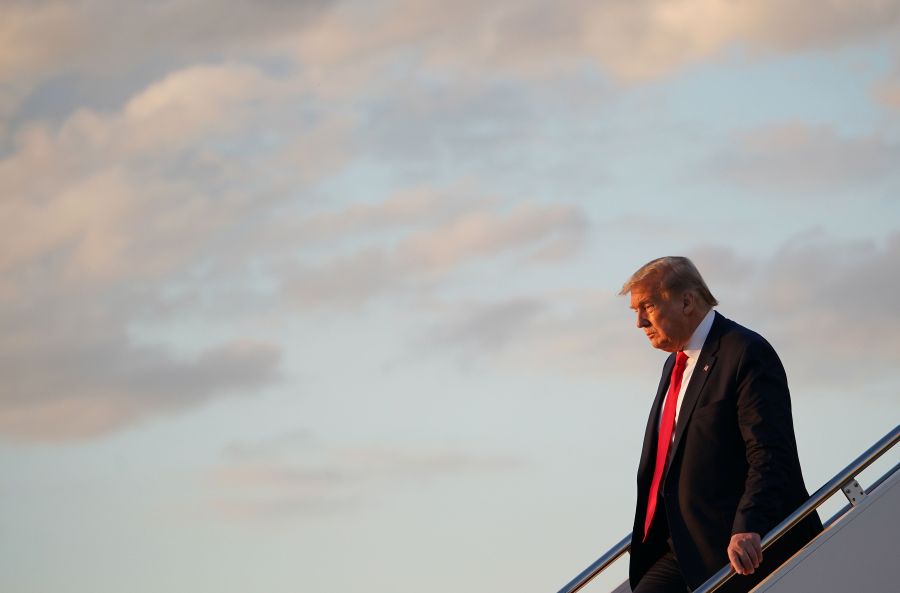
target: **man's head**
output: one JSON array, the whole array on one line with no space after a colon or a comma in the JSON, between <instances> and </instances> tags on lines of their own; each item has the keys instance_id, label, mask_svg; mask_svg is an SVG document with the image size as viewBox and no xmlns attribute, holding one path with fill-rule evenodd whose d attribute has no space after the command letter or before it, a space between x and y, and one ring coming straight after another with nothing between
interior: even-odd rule
<instances>
[{"instance_id":1,"label":"man's head","mask_svg":"<svg viewBox=\"0 0 900 593\"><path fill-rule=\"evenodd\" d=\"M684 348L697 326L709 310L718 304L694 264L686 257L671 256L656 259L647 263L635 272L623 286L620 295L631 294L631 307L637 314L637 326L644 330L653 347L669 352L674 352Z\"/></svg>"}]
</instances>

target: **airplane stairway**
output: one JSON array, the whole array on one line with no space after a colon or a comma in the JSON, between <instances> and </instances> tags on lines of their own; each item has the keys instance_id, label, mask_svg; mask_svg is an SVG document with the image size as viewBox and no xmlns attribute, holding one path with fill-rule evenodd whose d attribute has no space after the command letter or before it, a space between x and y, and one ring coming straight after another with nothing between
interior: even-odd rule
<instances>
[{"instance_id":1,"label":"airplane stairway","mask_svg":"<svg viewBox=\"0 0 900 593\"><path fill-rule=\"evenodd\" d=\"M874 593L900 591L900 577L897 573L900 530L900 463L896 464L865 490L855 480L859 474L892 448L900 439L900 425L898 425L813 494L807 501L762 539L763 551L840 489L849 503L826 522L824 531L753 589L753 593L778 593L867 592ZM558 593L576 593L629 550L630 533L562 588ZM736 574L729 564L692 593L713 593ZM614 589L611 593L631 593L627 581Z\"/></svg>"}]
</instances>

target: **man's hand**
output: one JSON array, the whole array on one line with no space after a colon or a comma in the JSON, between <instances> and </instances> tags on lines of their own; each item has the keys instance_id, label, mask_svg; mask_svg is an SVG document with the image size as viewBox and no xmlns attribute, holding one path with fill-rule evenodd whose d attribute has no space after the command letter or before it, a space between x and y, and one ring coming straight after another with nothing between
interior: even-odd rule
<instances>
[{"instance_id":1,"label":"man's hand","mask_svg":"<svg viewBox=\"0 0 900 593\"><path fill-rule=\"evenodd\" d=\"M737 533L732 535L727 551L727 554L731 564L737 574L744 575L748 575L752 574L762 561L762 552L760 535L756 533L751 532L747 533Z\"/></svg>"}]
</instances>

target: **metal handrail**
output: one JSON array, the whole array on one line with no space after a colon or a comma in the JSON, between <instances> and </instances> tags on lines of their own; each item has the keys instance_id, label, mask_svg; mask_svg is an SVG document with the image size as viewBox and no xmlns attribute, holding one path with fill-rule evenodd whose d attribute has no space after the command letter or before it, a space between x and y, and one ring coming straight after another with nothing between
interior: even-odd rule
<instances>
[{"instance_id":1,"label":"metal handrail","mask_svg":"<svg viewBox=\"0 0 900 593\"><path fill-rule=\"evenodd\" d=\"M864 490L865 495L870 494L883 483L889 479L896 472L900 469L900 461ZM833 523L839 519L854 506L852 504L848 503L838 511L829 519L823 523L823 527L826 529Z\"/></svg>"},{"instance_id":2,"label":"metal handrail","mask_svg":"<svg viewBox=\"0 0 900 593\"><path fill-rule=\"evenodd\" d=\"M630 550L631 533L629 533L617 544L578 575L560 590L559 593L575 593L590 582L595 577L620 557Z\"/></svg>"},{"instance_id":3,"label":"metal handrail","mask_svg":"<svg viewBox=\"0 0 900 593\"><path fill-rule=\"evenodd\" d=\"M898 425L820 488L801 506L773 529L762 539L761 546L765 550L792 528L815 510L825 501L900 441L900 425ZM620 557L630 550L630 532L617 544L583 571L557 593L576 593ZM693 593L713 593L728 581L735 573L731 565L727 564L699 587ZM897 465L873 485L867 492L872 490L897 469ZM846 507L837 514L842 515L848 509Z\"/></svg>"},{"instance_id":4,"label":"metal handrail","mask_svg":"<svg viewBox=\"0 0 900 593\"><path fill-rule=\"evenodd\" d=\"M761 544L763 551L770 546L788 531L813 512L825 501L896 444L900 438L900 424L886 435L835 476L812 495L806 502L769 532L762 540ZM713 593L728 581L736 573L729 563L721 569L697 589L693 593Z\"/></svg>"}]
</instances>

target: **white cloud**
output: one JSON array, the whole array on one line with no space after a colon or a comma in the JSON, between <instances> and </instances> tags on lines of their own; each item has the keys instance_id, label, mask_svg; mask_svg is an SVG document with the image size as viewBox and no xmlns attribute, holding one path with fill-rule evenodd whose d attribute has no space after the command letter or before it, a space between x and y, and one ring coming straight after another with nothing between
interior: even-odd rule
<instances>
[{"instance_id":1,"label":"white cloud","mask_svg":"<svg viewBox=\"0 0 900 593\"><path fill-rule=\"evenodd\" d=\"M531 300L522 298L503 302L467 308L454 323L450 323L434 336L438 343L445 343L464 346L464 351L475 357L480 356L483 350L494 351L502 350L508 346L518 337L529 332L530 327L546 314L547 304L538 300Z\"/></svg>"},{"instance_id":2,"label":"white cloud","mask_svg":"<svg viewBox=\"0 0 900 593\"><path fill-rule=\"evenodd\" d=\"M0 394L0 432L9 438L26 441L63 441L93 438L159 415L175 413L216 397L232 394L253 394L277 377L278 351L269 345L248 343L229 344L204 352L193 360L178 360L160 348L136 346L121 335L80 334L76 336L53 335L52 330L33 324L33 333L12 332L0 339L1 371L5 378Z\"/></svg>"},{"instance_id":3,"label":"white cloud","mask_svg":"<svg viewBox=\"0 0 900 593\"><path fill-rule=\"evenodd\" d=\"M882 105L893 110L900 110L900 57L898 57L892 70L881 80L876 83L872 91L875 100Z\"/></svg>"},{"instance_id":4,"label":"white cloud","mask_svg":"<svg viewBox=\"0 0 900 593\"><path fill-rule=\"evenodd\" d=\"M439 352L448 348L467 364L508 367L519 373L540 373L550 372L592 377L602 381L642 371L652 356L649 348L645 350L629 349L629 343L639 347L641 342L631 336L636 334L631 313L624 298L617 295L615 286L607 290L580 288L549 291L543 294L490 302L471 301L457 305L444 314L437 327L423 335L421 351Z\"/></svg>"},{"instance_id":5,"label":"white cloud","mask_svg":"<svg viewBox=\"0 0 900 593\"><path fill-rule=\"evenodd\" d=\"M539 243L549 236L559 234L581 235L587 228L586 218L578 209L567 206L546 206L525 202L503 213L478 211L470 212L451 221L444 226L419 233L411 237L401 249L412 264L433 270L451 267L464 261L497 254L523 246Z\"/></svg>"},{"instance_id":6,"label":"white cloud","mask_svg":"<svg viewBox=\"0 0 900 593\"><path fill-rule=\"evenodd\" d=\"M437 221L429 220L430 216L416 209L416 216L425 223L390 241L393 245L385 248L383 239L373 246L365 246L354 251L313 264L300 264L294 276L285 286L285 298L301 306L325 306L358 305L389 291L404 291L422 285L431 285L440 281L453 270L507 254L546 257L547 245L558 246L558 241L577 240L587 231L588 223L583 213L577 208L528 202L512 207L504 207L503 203L489 200L486 207L463 199L472 207L461 211L434 203L433 207L445 214ZM398 220L408 220L409 212L402 208L396 210L397 202L393 198L376 210L370 208L364 211L375 219L392 211ZM351 207L345 213L348 222L341 224L329 223L333 227L352 228L360 213L357 207ZM491 208L492 202L500 204Z\"/></svg>"},{"instance_id":7,"label":"white cloud","mask_svg":"<svg viewBox=\"0 0 900 593\"><path fill-rule=\"evenodd\" d=\"M296 115L296 104L307 99L304 85L272 77L245 63L189 67L168 75L137 93L118 112L77 111L59 125L31 124L20 130L13 152L0 162L0 189L7 197L0 206L0 269L5 281L0 289L0 322L9 328L2 341L10 378L0 400L9 420L0 430L16 438L51 439L95 437L159 414L177 411L229 393L254 393L275 379L280 350L269 343L233 351L228 345L209 343L191 356L175 355L160 344L137 343L131 331L137 321L150 326L168 309L166 287L178 283L180 293L196 291L196 299L176 299L186 316L208 301L230 301L241 317L241 298L252 266L273 274L268 280L284 286L290 304L341 305L358 303L387 292L439 282L454 270L506 254L522 258L564 257L578 246L588 224L579 209L530 201L514 207L505 199L474 200L471 188L437 192L424 188L398 193L381 202L361 202L369 196L353 196L344 210L306 212L302 206L307 188L345 162L352 125L343 117L317 111ZM83 418L62 429L73 410L82 410ZM286 273L285 265L299 255L300 264ZM53 373L41 368L53 360Z\"/></svg>"},{"instance_id":8,"label":"white cloud","mask_svg":"<svg viewBox=\"0 0 900 593\"><path fill-rule=\"evenodd\" d=\"M175 355L163 346L138 343L131 334L132 324L158 308L165 284L231 255L219 245L228 244L259 208L273 206L269 178L258 174L264 158L283 155L278 141L233 153L230 147L266 134L272 122L297 95L246 64L229 64L193 67L174 73L135 95L120 112L102 114L87 110L78 111L57 127L33 123L20 131L14 151L0 162L0 273L4 279L0 292L4 386L0 394L3 416L0 431L13 438L43 440L86 438L101 435L160 414L177 412L216 397L237 393L254 394L277 378L279 348L232 333L235 342L210 343L190 355ZM316 132L321 122L315 121L299 128ZM310 181L294 179L294 186Z\"/></svg>"},{"instance_id":9,"label":"white cloud","mask_svg":"<svg viewBox=\"0 0 900 593\"><path fill-rule=\"evenodd\" d=\"M423 224L432 224L444 220L450 216L473 207L471 201L455 196L452 191L438 191L425 187L416 187L399 191L383 200L376 202L352 203L345 208L324 210L310 214L298 224L285 232L295 233L305 241L327 241L386 230L391 230L415 228Z\"/></svg>"},{"instance_id":10,"label":"white cloud","mask_svg":"<svg viewBox=\"0 0 900 593\"><path fill-rule=\"evenodd\" d=\"M0 102L0 135L14 133L0 163L0 324L8 329L0 343L12 365L0 403L11 418L0 430L26 439L92 436L239 389L254 392L275 378L279 348L268 343L232 351L228 344L209 343L189 357L178 356L161 345L137 344L131 332L136 319L152 324L165 306L161 295L170 284L240 306L251 268L282 291L279 296L301 307L358 305L380 295L413 294L449 285L448 280L485 262L545 262L575 254L589 230L581 209L519 196L483 198L479 187L436 191L424 186L377 201L377 195L342 196L343 209L307 208L312 186L324 176L339 172L360 148L375 160L420 152L436 161L449 145L457 154L485 146L496 139L528 139L519 121L535 117L527 100L512 106L509 94L482 95L479 76L509 73L507 78L556 76L591 59L623 80L653 77L716 54L736 42L769 52L832 46L888 31L897 24L893 7L876 3L821 5L814 27L800 17L781 24L775 4L740 5L714 0L621 3L567 2L553 6L537 2L454 5L406 0L339 3L329 12L324 2L274 3L265 10L239 0L212 8L208 0L121 7L99 1L8 3L0 34L0 77L6 82ZM470 306L444 334L447 342L499 349L520 360L540 359L587 367L614 332L597 337L590 323L606 310L567 300L518 299ZM755 180L761 168L776 171L769 179L811 190L836 185L837 162L851 183L888 174L898 148L875 137L848 138L828 129L800 127L763 131L723 156L728 174ZM12 131L9 123L33 86L58 74L113 73L164 54L176 66L111 110L77 109L58 124L20 120ZM227 364L240 371L227 382L213 380L209 369ZM85 415L67 434L59 427L75 409ZM461 131L461 121L487 109L489 115ZM435 91L408 98L402 83ZM172 379L144 393L156 374ZM182 64L215 55L215 64ZM51 374L42 372L41 361L56 361ZM812 14L811 2L789 9ZM498 118L500 131L479 127ZM448 134L429 137L431 124ZM197 310L186 298L182 315ZM398 131L405 115L415 124Z\"/></svg>"},{"instance_id":11,"label":"white cloud","mask_svg":"<svg viewBox=\"0 0 900 593\"><path fill-rule=\"evenodd\" d=\"M264 108L280 91L278 82L267 77L255 67L237 63L220 65L194 66L171 73L130 99L123 109L123 132L131 131L138 132L137 145L143 150L176 147L188 141L207 138L211 135L238 129L251 117L246 110Z\"/></svg>"},{"instance_id":12,"label":"white cloud","mask_svg":"<svg viewBox=\"0 0 900 593\"><path fill-rule=\"evenodd\" d=\"M34 123L20 130L14 152L0 162L0 182L5 198L0 207L0 271L20 270L41 259L74 281L156 279L178 270L183 262L194 263L194 258L214 238L253 217L260 207L288 199L287 188L298 191L341 164L347 155L343 150L346 128L325 115L298 121L292 114L305 91L262 74L258 69L239 63L194 67L171 74L136 94L119 113L102 114L87 110L78 111L56 128ZM298 135L318 146L301 155L294 144Z\"/></svg>"},{"instance_id":13,"label":"white cloud","mask_svg":"<svg viewBox=\"0 0 900 593\"><path fill-rule=\"evenodd\" d=\"M643 0L629 3L572 0L549 5L535 0L463 5L407 0L383 1L377 13L365 3L345 3L323 17L309 33L296 41L301 62L324 71L343 65L368 79L372 71L359 63L371 66L378 60L416 48L412 56L422 56L434 69L491 70L526 76L552 76L591 59L621 80L640 80L660 76L686 64L715 58L730 47L743 46L760 53L832 48L896 31L900 20L900 6L876 0L830 2L826 4L810 0L785 4L771 0L749 3L724 0Z\"/></svg>"},{"instance_id":14,"label":"white cloud","mask_svg":"<svg viewBox=\"0 0 900 593\"><path fill-rule=\"evenodd\" d=\"M838 377L841 383L865 382L867 373L872 379L896 373L896 364L900 359L900 305L893 296L900 287L900 235L896 232L881 241L838 241L818 233L799 237L785 244L770 261L760 262L752 291L744 295L740 304L763 322L767 331L790 348L808 378L826 383ZM842 365L822 365L821 360L842 360Z\"/></svg>"},{"instance_id":15,"label":"white cloud","mask_svg":"<svg viewBox=\"0 0 900 593\"><path fill-rule=\"evenodd\" d=\"M177 2L144 2L137 0L111 3L107 0L37 1L6 0L3 4L4 17L0 24L0 79L25 95L39 82L62 73L122 73L153 60L173 61L177 67L187 62L236 55L238 49L263 48L274 38L296 34L332 3L325 0L309 0L293 2L246 2L242 0L184 0Z\"/></svg>"},{"instance_id":16,"label":"white cloud","mask_svg":"<svg viewBox=\"0 0 900 593\"><path fill-rule=\"evenodd\" d=\"M721 303L722 313L758 331L770 340L785 362L792 384L814 392L852 389L856 394L863 395L898 377L897 364L900 359L900 305L893 296L900 288L900 234L895 232L880 240L841 240L821 232L808 232L785 242L769 259L735 254L730 249L708 247L697 252L695 260Z\"/></svg>"},{"instance_id":17,"label":"white cloud","mask_svg":"<svg viewBox=\"0 0 900 593\"><path fill-rule=\"evenodd\" d=\"M521 465L521 461L508 456L477 454L454 448L416 445L415 449L374 443L355 446L332 447L306 440L302 445L285 448L265 447L270 455L257 455L252 459L236 459L229 453L227 462L208 474L211 507L228 517L239 519L281 518L338 509L370 502L388 489L392 490L436 479L448 479L467 474L493 474L512 470ZM258 446L243 444L238 448L259 451Z\"/></svg>"},{"instance_id":18,"label":"white cloud","mask_svg":"<svg viewBox=\"0 0 900 593\"><path fill-rule=\"evenodd\" d=\"M713 176L736 186L766 195L771 192L795 196L832 194L873 184L897 183L897 164L900 160L900 146L877 135L842 135L830 126L812 126L801 123L787 123L748 131L737 136L733 144L725 148L708 163L707 167Z\"/></svg>"},{"instance_id":19,"label":"white cloud","mask_svg":"<svg viewBox=\"0 0 900 593\"><path fill-rule=\"evenodd\" d=\"M900 11L896 3L877 0L822 2L805 0L787 5L771 0L750 3L725 0L640 0L632 2L569 0L550 5L536 0L502 0L489 5L468 0L461 4L422 0L264 2L194 0L162 2L91 0L30 2L7 0L0 29L0 80L5 82L0 104L0 121L9 118L38 85L59 76L120 77L149 65L177 70L198 62L238 59L281 64L328 101L387 91L398 83L397 72L419 71L423 78L451 77L472 81L484 75L544 79L570 74L592 62L615 78L628 81L652 79L693 63L715 59L731 48L749 48L749 55L840 47L845 44L889 37L898 30Z\"/></svg>"},{"instance_id":20,"label":"white cloud","mask_svg":"<svg viewBox=\"0 0 900 593\"><path fill-rule=\"evenodd\" d=\"M720 302L720 312L769 338L787 365L792 384L808 391L853 389L859 395L876 392L886 381L897 380L900 358L900 303L894 296L900 289L900 233L894 233L881 241L843 241L818 233L800 235L785 243L770 259L741 254L722 246L703 246L689 253ZM564 372L595 377L601 381L635 376L653 367L655 354L635 326L624 297L615 296L616 286L605 290L587 289L560 290L509 300L463 303L443 316L444 320L421 340L433 351L447 347L465 362L492 366L503 365L521 372Z\"/></svg>"}]
</instances>

